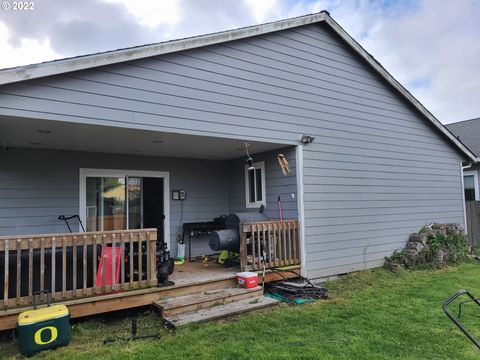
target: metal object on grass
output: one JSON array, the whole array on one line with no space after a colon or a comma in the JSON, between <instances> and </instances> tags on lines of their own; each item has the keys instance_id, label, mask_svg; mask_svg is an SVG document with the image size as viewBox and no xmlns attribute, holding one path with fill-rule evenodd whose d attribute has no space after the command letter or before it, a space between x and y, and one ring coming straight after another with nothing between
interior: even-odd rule
<instances>
[{"instance_id":1,"label":"metal object on grass","mask_svg":"<svg viewBox=\"0 0 480 360\"><path fill-rule=\"evenodd\" d=\"M480 344L476 338L467 330L459 320L461 316L462 306L466 303L470 302L474 302L480 306L480 300L474 297L471 293L466 290L461 290L456 293L444 301L443 305L443 309L448 318L466 335L469 340L473 343L480 349ZM458 304L458 316L456 317L453 316L448 307L452 302L463 295L469 297L469 300L463 301Z\"/></svg>"},{"instance_id":2,"label":"metal object on grass","mask_svg":"<svg viewBox=\"0 0 480 360\"><path fill-rule=\"evenodd\" d=\"M124 341L133 341L146 339L151 338L161 339L161 335L160 334L138 335L137 334L137 319L138 318L134 317L131 320L131 337L129 338L124 338L118 337L108 338L103 341L104 345L109 344L115 342L119 340Z\"/></svg>"}]
</instances>

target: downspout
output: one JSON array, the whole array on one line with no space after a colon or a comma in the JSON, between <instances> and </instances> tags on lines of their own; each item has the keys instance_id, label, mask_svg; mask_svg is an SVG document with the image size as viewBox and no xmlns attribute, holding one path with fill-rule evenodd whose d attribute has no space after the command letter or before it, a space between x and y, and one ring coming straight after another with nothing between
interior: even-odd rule
<instances>
[{"instance_id":1,"label":"downspout","mask_svg":"<svg viewBox=\"0 0 480 360\"><path fill-rule=\"evenodd\" d=\"M461 179L462 189L461 189L463 205L464 219L464 231L467 236L468 234L467 225L466 206L465 198L464 183L464 170L467 169L471 168L473 165L473 163L471 162L464 166L463 166L462 162L460 162L461 168Z\"/></svg>"},{"instance_id":2,"label":"downspout","mask_svg":"<svg viewBox=\"0 0 480 360\"><path fill-rule=\"evenodd\" d=\"M462 173L463 171L464 170L472 167L470 166L473 166L473 163L469 163L468 165L464 166L462 166Z\"/></svg>"}]
</instances>

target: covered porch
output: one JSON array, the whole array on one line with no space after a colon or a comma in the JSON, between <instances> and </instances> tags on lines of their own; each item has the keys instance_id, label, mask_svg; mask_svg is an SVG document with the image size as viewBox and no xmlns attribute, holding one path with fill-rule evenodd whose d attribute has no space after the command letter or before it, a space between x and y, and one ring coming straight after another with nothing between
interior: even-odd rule
<instances>
[{"instance_id":1,"label":"covered porch","mask_svg":"<svg viewBox=\"0 0 480 360\"><path fill-rule=\"evenodd\" d=\"M100 312L150 304L167 296L183 294L224 284L233 284L236 272L245 269L259 271L263 265L262 251L268 249L266 267L292 266L297 269L301 261L301 251L297 188L296 147L291 144L247 140L249 152L258 171L255 176L247 170L245 140L211 137L20 118L2 118L0 129L4 147L0 154L1 165L0 170L0 257L4 259L0 267L1 316L13 318L24 308L31 305L33 293L39 290L50 290L54 300L71 304L72 316L83 316ZM258 212L261 205L265 206L266 221L242 229L238 261L227 269L211 260L205 265L201 260L177 266L170 277L175 283L173 287L157 288L158 241L165 241L173 257L177 256L178 244L191 242L192 259L219 252L212 251L208 242L209 231L195 230L184 235L185 224L208 223L229 213ZM110 274L119 273L118 281L97 281L102 253L104 248L122 249L117 261L112 257ZM69 233L64 221L57 219L61 215L70 216L78 214L84 228L74 219L69 223L73 232ZM283 154L293 171L283 174L278 162L278 154ZM4 317L2 328L12 325ZM278 202L280 197L282 207L281 222ZM129 251L141 247L144 251Z\"/></svg>"}]
</instances>

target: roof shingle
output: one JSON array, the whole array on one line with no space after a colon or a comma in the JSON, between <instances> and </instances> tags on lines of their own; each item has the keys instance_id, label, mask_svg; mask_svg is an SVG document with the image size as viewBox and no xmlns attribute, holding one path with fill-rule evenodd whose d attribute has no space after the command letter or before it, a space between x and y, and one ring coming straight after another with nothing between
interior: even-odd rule
<instances>
[{"instance_id":1,"label":"roof shingle","mask_svg":"<svg viewBox=\"0 0 480 360\"><path fill-rule=\"evenodd\" d=\"M480 118L476 118L467 120L445 125L456 137L474 153L477 157L480 156Z\"/></svg>"}]
</instances>

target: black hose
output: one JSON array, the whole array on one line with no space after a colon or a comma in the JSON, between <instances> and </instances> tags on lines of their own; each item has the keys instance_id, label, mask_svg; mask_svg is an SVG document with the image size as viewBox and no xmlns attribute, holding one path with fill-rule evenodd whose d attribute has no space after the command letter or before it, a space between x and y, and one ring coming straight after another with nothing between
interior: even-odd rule
<instances>
[{"instance_id":1,"label":"black hose","mask_svg":"<svg viewBox=\"0 0 480 360\"><path fill-rule=\"evenodd\" d=\"M296 275L307 283L304 287L308 284L312 287L317 287L307 278L306 278L294 271L293 270L276 268L270 268L270 270L271 270L282 277L283 279L288 280L280 271L293 273L294 274Z\"/></svg>"}]
</instances>

